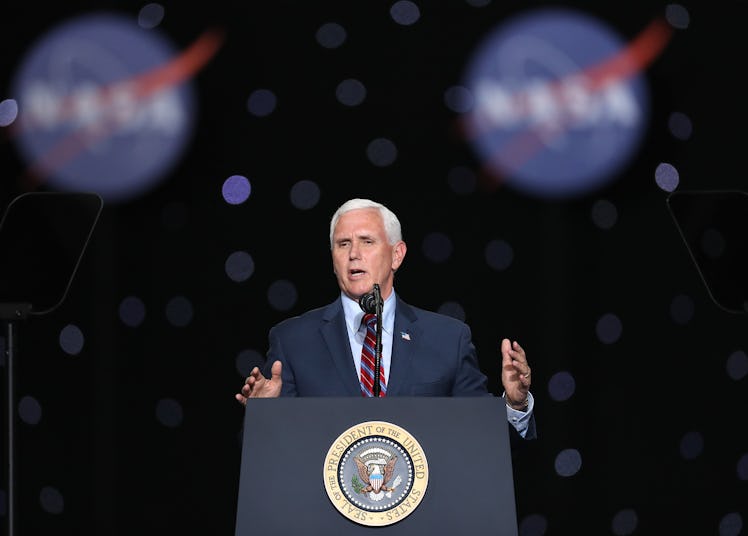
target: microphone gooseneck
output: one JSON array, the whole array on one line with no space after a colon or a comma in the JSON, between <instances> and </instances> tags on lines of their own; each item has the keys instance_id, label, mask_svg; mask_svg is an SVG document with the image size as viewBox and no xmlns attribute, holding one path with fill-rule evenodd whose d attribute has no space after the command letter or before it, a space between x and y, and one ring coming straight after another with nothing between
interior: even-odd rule
<instances>
[{"instance_id":1,"label":"microphone gooseneck","mask_svg":"<svg viewBox=\"0 0 748 536\"><path fill-rule=\"evenodd\" d=\"M381 388L380 384L381 370L382 338L382 328L381 323L383 302L379 285L375 283L372 292L362 295L359 299L359 304L364 313L375 314L376 318L376 337L375 352L374 375L373 396L379 398Z\"/></svg>"}]
</instances>

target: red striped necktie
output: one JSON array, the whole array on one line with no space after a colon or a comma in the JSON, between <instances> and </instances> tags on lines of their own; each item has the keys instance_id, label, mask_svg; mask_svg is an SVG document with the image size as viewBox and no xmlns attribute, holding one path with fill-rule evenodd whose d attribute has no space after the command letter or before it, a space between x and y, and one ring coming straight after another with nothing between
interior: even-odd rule
<instances>
[{"instance_id":1,"label":"red striped necktie","mask_svg":"<svg viewBox=\"0 0 748 536\"><path fill-rule=\"evenodd\" d=\"M366 326L366 335L362 346L360 382L362 396L373 397L374 374L375 362L376 332L376 315L368 313L364 315L363 322ZM380 391L379 396L384 397L386 393L386 382L385 378L384 367L380 365Z\"/></svg>"}]
</instances>

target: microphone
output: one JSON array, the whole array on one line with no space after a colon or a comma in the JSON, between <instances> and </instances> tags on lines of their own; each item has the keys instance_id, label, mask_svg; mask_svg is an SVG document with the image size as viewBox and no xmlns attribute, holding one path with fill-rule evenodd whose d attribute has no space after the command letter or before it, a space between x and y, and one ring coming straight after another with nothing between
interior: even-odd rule
<instances>
[{"instance_id":1,"label":"microphone","mask_svg":"<svg viewBox=\"0 0 748 536\"><path fill-rule=\"evenodd\" d=\"M380 384L381 372L382 336L382 321L381 323L383 303L379 285L375 283L372 292L362 295L359 299L359 304L364 313L375 314L376 320L376 334L375 355L373 387L373 396L378 398L380 394L381 388Z\"/></svg>"}]
</instances>

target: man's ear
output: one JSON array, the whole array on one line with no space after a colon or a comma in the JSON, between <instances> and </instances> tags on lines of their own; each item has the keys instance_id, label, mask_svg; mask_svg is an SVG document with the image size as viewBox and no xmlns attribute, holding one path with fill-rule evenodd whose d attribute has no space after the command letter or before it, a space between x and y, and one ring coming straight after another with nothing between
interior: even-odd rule
<instances>
[{"instance_id":1,"label":"man's ear","mask_svg":"<svg viewBox=\"0 0 748 536\"><path fill-rule=\"evenodd\" d=\"M393 248L393 253L392 268L395 272L401 265L403 261L407 251L407 247L404 241L399 241Z\"/></svg>"}]
</instances>

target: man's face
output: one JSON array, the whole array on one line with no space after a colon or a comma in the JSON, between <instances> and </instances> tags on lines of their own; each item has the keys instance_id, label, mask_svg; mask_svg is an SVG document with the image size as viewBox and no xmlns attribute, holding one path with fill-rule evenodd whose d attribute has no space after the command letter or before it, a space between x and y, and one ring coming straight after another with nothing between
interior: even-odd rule
<instances>
[{"instance_id":1,"label":"man's face","mask_svg":"<svg viewBox=\"0 0 748 536\"><path fill-rule=\"evenodd\" d=\"M392 246L388 242L383 222L378 210L373 208L351 210L341 216L334 228L332 254L334 271L340 288L346 295L356 300L362 295L371 291L375 283L379 284L383 300L387 298L392 290L395 270L400 266L406 251L405 243L401 241Z\"/></svg>"}]
</instances>

